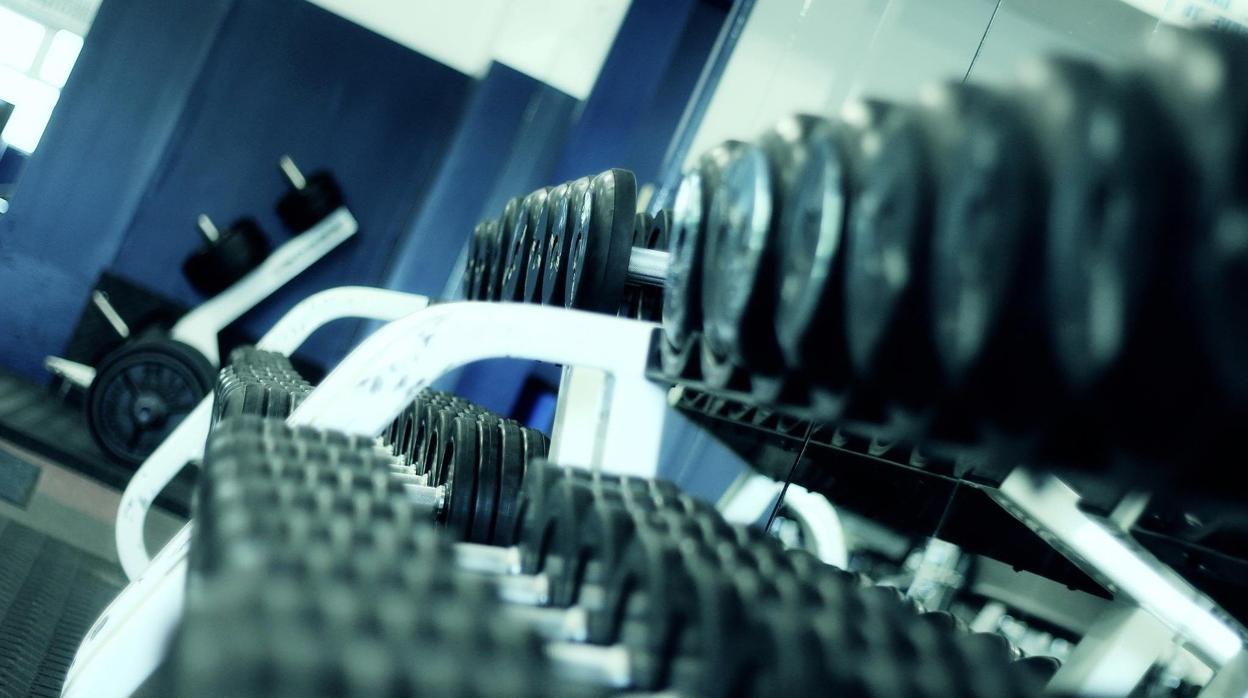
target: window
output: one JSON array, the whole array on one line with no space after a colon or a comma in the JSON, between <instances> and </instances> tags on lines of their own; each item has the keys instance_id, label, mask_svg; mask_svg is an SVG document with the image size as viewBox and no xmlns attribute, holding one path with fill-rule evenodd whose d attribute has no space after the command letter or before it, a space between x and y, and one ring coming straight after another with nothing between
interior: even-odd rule
<instances>
[{"instance_id":1,"label":"window","mask_svg":"<svg viewBox=\"0 0 1248 698\"><path fill-rule=\"evenodd\" d=\"M81 49L83 40L78 33L46 24L0 4L0 99L13 104L15 109L0 138L8 145L29 153L35 150Z\"/></svg>"}]
</instances>

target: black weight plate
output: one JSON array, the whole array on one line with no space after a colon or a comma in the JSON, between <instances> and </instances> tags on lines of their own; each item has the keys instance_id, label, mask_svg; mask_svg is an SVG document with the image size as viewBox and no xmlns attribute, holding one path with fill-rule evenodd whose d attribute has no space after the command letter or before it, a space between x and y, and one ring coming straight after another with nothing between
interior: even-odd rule
<instances>
[{"instance_id":1,"label":"black weight plate","mask_svg":"<svg viewBox=\"0 0 1248 698\"><path fill-rule=\"evenodd\" d=\"M501 294L502 248L501 244L502 224L497 219L488 219L485 223L482 238L480 281L479 299L489 301L498 300Z\"/></svg>"},{"instance_id":2,"label":"black weight plate","mask_svg":"<svg viewBox=\"0 0 1248 698\"><path fill-rule=\"evenodd\" d=\"M733 153L745 145L739 142L728 141L713 148L700 158L696 166L685 174L677 191L669 234L669 266L664 286L662 320L666 343L672 347L684 347L691 333L702 328L702 314L703 260L707 233L706 224L711 205L711 198Z\"/></svg>"},{"instance_id":3,"label":"black weight plate","mask_svg":"<svg viewBox=\"0 0 1248 698\"><path fill-rule=\"evenodd\" d=\"M855 160L849 149L851 139L846 137L843 123L822 122L814 127L808 139L809 156L796 176L792 202L782 216L779 233L781 256L778 283L778 300L775 317L776 334L787 366L840 387L846 378L843 320L844 243Z\"/></svg>"},{"instance_id":4,"label":"black weight plate","mask_svg":"<svg viewBox=\"0 0 1248 698\"><path fill-rule=\"evenodd\" d=\"M500 481L493 545L513 545L518 540L519 524L517 518L519 511L521 490L525 479L526 463L525 439L521 427L509 421L504 421L498 425L499 441L499 459Z\"/></svg>"},{"instance_id":5,"label":"black weight plate","mask_svg":"<svg viewBox=\"0 0 1248 698\"><path fill-rule=\"evenodd\" d=\"M523 197L514 197L507 202L498 222L498 235L494 270L496 295L494 299L504 301L513 300L507 295L505 286L506 274L513 237L517 225L523 225L527 230L527 218L523 210Z\"/></svg>"},{"instance_id":6,"label":"black weight plate","mask_svg":"<svg viewBox=\"0 0 1248 698\"><path fill-rule=\"evenodd\" d=\"M216 242L203 246L189 256L184 262L182 269L189 283L202 295L213 296L231 286L261 264L267 257L270 251L268 242L258 225L253 219L245 218L234 222L229 228L222 232Z\"/></svg>"},{"instance_id":7,"label":"black weight plate","mask_svg":"<svg viewBox=\"0 0 1248 698\"><path fill-rule=\"evenodd\" d=\"M123 463L140 464L212 389L216 372L207 359L194 348L171 339L157 338L140 340L123 346L106 357L100 364L86 397L88 426L93 437L104 451Z\"/></svg>"},{"instance_id":8,"label":"black weight plate","mask_svg":"<svg viewBox=\"0 0 1248 698\"><path fill-rule=\"evenodd\" d=\"M279 201L277 207L278 216L293 233L301 233L313 227L337 209L343 206L343 197L340 187L329 172L321 170L307 177L306 186L302 189L290 189Z\"/></svg>"},{"instance_id":9,"label":"black weight plate","mask_svg":"<svg viewBox=\"0 0 1248 698\"><path fill-rule=\"evenodd\" d=\"M493 539L498 511L501 479L501 456L499 426L500 421L497 417L483 415L478 417L477 436L477 478L473 520L469 537L470 541L489 545Z\"/></svg>"},{"instance_id":10,"label":"black weight plate","mask_svg":"<svg viewBox=\"0 0 1248 698\"><path fill-rule=\"evenodd\" d=\"M1044 298L1042 290L1045 183L1036 144L1027 131L1013 102L984 88L950 84L930 92L932 117L950 125L950 144L939 170L931 255L930 309L934 344L946 385L973 409L996 423L1035 423L1035 412L1052 407L1046 396L1054 384L1047 343L1037 340L1044 336Z\"/></svg>"},{"instance_id":11,"label":"black weight plate","mask_svg":"<svg viewBox=\"0 0 1248 698\"><path fill-rule=\"evenodd\" d=\"M908 108L868 101L848 110L862 140L872 142L872 147L864 148L862 178L849 220L846 254L845 288L847 351L857 378L886 395L890 400L909 404L927 397L937 372L926 325L929 319L925 297L931 222L931 182L927 138L918 114Z\"/></svg>"},{"instance_id":12,"label":"black weight plate","mask_svg":"<svg viewBox=\"0 0 1248 698\"><path fill-rule=\"evenodd\" d=\"M512 213L515 219L510 225L508 236L505 240L505 258L503 274L502 301L522 301L524 297L524 277L528 268L528 256L533 240L533 225L545 205L546 193L543 189L534 192L525 197Z\"/></svg>"},{"instance_id":13,"label":"black weight plate","mask_svg":"<svg viewBox=\"0 0 1248 698\"><path fill-rule=\"evenodd\" d=\"M591 184L591 178L583 177L570 183L567 188L566 195L555 202L554 217L551 222L545 261L544 275L541 290L541 303L549 305L563 305L565 294L569 247L576 221L579 217L579 209Z\"/></svg>"},{"instance_id":14,"label":"black weight plate","mask_svg":"<svg viewBox=\"0 0 1248 698\"><path fill-rule=\"evenodd\" d=\"M454 417L450 422L443 440L442 450L444 462L450 467L443 480L447 487L446 510L446 525L458 540L468 540L472 528L477 491L478 461L477 447L479 430L476 420L470 417Z\"/></svg>"},{"instance_id":15,"label":"black weight plate","mask_svg":"<svg viewBox=\"0 0 1248 698\"><path fill-rule=\"evenodd\" d=\"M730 162L712 208L703 281L703 310L706 339L716 353L726 355L732 362L769 375L780 371L781 358L772 320L776 312L777 284L778 230L785 211L793 209L793 190L798 173L811 153L807 143L813 130L823 120L805 115L787 118L763 135L758 144L744 148Z\"/></svg>"},{"instance_id":16,"label":"black weight plate","mask_svg":"<svg viewBox=\"0 0 1248 698\"><path fill-rule=\"evenodd\" d=\"M1248 128L1248 93L1240 87L1248 82L1248 41L1231 31L1196 31L1162 27L1149 37L1150 61L1148 74L1163 97L1162 106L1169 110L1172 122L1182 129L1183 143L1192 166L1190 283L1179 283L1179 288L1192 288L1188 306L1195 310L1205 362L1216 375L1215 383L1240 411L1248 407L1248 323L1242 322L1243 308L1248 307L1248 253L1240 242L1248 237Z\"/></svg>"},{"instance_id":17,"label":"black weight plate","mask_svg":"<svg viewBox=\"0 0 1248 698\"><path fill-rule=\"evenodd\" d=\"M480 277L479 275L480 269L479 265L481 237L485 223L481 221L474 229L468 241L462 283L462 295L467 300L475 300L478 290Z\"/></svg>"},{"instance_id":18,"label":"black weight plate","mask_svg":"<svg viewBox=\"0 0 1248 698\"><path fill-rule=\"evenodd\" d=\"M1166 155L1172 136L1165 131L1157 106L1142 92L1092 66L1069 60L1050 60L1028 75L1032 106L1060 99L1063 109L1037 107L1028 111L1044 122L1053 169L1046 247L1048 266L1046 290L1050 304L1051 338L1064 382L1073 393L1082 395L1097 389L1124 362L1128 351L1165 352L1161 346L1141 346L1132 340L1148 323L1168 319L1155 294L1162 266L1169 263L1178 207L1171 184L1173 162ZM1173 326L1157 341L1180 341Z\"/></svg>"},{"instance_id":19,"label":"black weight plate","mask_svg":"<svg viewBox=\"0 0 1248 698\"><path fill-rule=\"evenodd\" d=\"M631 248L631 230L636 209L636 181L633 173L626 170L612 169L595 176L580 205L569 248L564 297L565 307L615 314L621 305Z\"/></svg>"},{"instance_id":20,"label":"black weight plate","mask_svg":"<svg viewBox=\"0 0 1248 698\"><path fill-rule=\"evenodd\" d=\"M525 277L523 297L526 303L542 303L544 294L543 285L545 280L547 255L552 246L552 234L555 222L561 214L566 221L566 202L569 185L565 183L552 188L547 192L540 216L533 225L532 242L528 257L528 267Z\"/></svg>"}]
</instances>

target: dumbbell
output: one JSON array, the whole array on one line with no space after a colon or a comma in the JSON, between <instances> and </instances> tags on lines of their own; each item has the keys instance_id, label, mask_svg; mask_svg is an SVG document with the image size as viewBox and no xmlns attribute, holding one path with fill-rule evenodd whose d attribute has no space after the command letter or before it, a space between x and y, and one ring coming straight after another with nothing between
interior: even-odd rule
<instances>
[{"instance_id":1,"label":"dumbbell","mask_svg":"<svg viewBox=\"0 0 1248 698\"><path fill-rule=\"evenodd\" d=\"M290 231L299 234L315 226L336 210L344 205L343 195L339 186L329 171L321 169L306 178L288 154L279 158L279 167L291 187L279 200L276 209L278 216Z\"/></svg>"},{"instance_id":2,"label":"dumbbell","mask_svg":"<svg viewBox=\"0 0 1248 698\"><path fill-rule=\"evenodd\" d=\"M263 430L296 435L281 422L233 422L227 435L215 434L206 457L206 482L200 492L201 520L192 549L192 563L204 580L197 588L209 593L227 581L222 573L254 571L252 579L269 587L266 605L253 610L259 619L272 610L289 609L296 613L283 621L324 617L337 620L326 629L341 630L353 609L396 584L394 603L381 604L399 617L378 620L387 628L404 620L415 597L440 608L477 608L494 623L504 623L508 616L480 605L486 603L482 586L452 571L435 548L421 542L416 516L405 497L394 499L394 484L378 480L367 454L353 454L350 437L325 433L301 448L265 440ZM636 537L623 559L648 558L674 565L621 563L627 575L646 569L645 589L674 590L671 599L651 593L652 604L638 605L624 599L626 630L615 647L594 647L559 642L546 648L558 667L630 685L666 685L670 675L676 687L689 686L694 693L714 695L735 683L717 681L721 672L748 671L750 651L775 652L774 639L810 635L778 631L764 640L756 623L771 623L777 608L794 610L795 588L779 588L775 580L789 578L769 561L777 544L758 532L743 540L756 542L762 553L739 555L741 539L722 536L727 526L708 515L696 520L667 510L639 520L643 536ZM857 646L845 633L846 621L873 621L870 609L884 609L889 618L902 607L896 595L855 592L853 580L832 576L842 582L819 593L838 604L821 613L788 613L782 628L810 629L807 623L821 622L828 638L816 659L835 658L838 652L878 646L877 641ZM298 611L302 602L334 601L329 617ZM201 595L191 606L191 628L203 626L196 609L217 608ZM346 583L367 595L353 600L343 595ZM675 637L697 640L704 629L703 645L673 644ZM910 636L923 657L925 630ZM611 594L629 596L629 585L615 584ZM841 600L862 606L869 614L853 611ZM890 658L866 653L864 663ZM237 599L236 588L217 598ZM351 628L376 627L351 621ZM229 543L241 536L241 547ZM283 634L290 642L301 636ZM889 627L876 621L868 627Z\"/></svg>"},{"instance_id":3,"label":"dumbbell","mask_svg":"<svg viewBox=\"0 0 1248 698\"><path fill-rule=\"evenodd\" d=\"M676 194L669 238L669 263L664 282L662 320L664 341L661 346L664 371L680 375L688 361L692 338L702 327L702 296L705 242L708 235L707 223L712 195L722 178L724 170L734 153L745 146L741 142L729 141L715 147L700 157L696 165L684 175Z\"/></svg>"},{"instance_id":4,"label":"dumbbell","mask_svg":"<svg viewBox=\"0 0 1248 698\"><path fill-rule=\"evenodd\" d=\"M620 686L656 688L681 660L678 645L664 644L676 619L698 623L700 637L736 639L725 644L699 648L714 667L732 667L738 664L742 628L774 617L785 608L803 608L802 618L819 613L815 609L826 603L839 610L857 582L799 552L782 551L774 540L759 532L730 527L708 509L701 516L662 508L643 513L625 548L592 583L580 572L571 575L582 580L576 606L565 611L522 612L517 615L540 628L557 643L551 647L558 663L577 665L583 676L592 676ZM562 534L584 529L587 507L571 507L557 489L543 505L563 510L562 532L556 532L546 553L557 569L561 560L573 559L590 568L608 562L585 549L565 548L558 542ZM556 603L558 584L547 572L504 578L501 594L515 603ZM456 547L460 565L506 574L523 569L522 560L530 550ZM895 590L880 589L855 592L887 604L904 605ZM697 678L698 694L717 692L704 675ZM525 536L530 546L552 534L539 530ZM586 488L593 479L576 472L566 475ZM638 607L629 601L630 595L644 592L647 602ZM571 643L588 640L599 643L593 647ZM793 629L793 613L783 627ZM583 539L598 544L591 533ZM600 601L607 608L593 608ZM934 614L938 621L948 614ZM756 614L750 610L768 606Z\"/></svg>"},{"instance_id":5,"label":"dumbbell","mask_svg":"<svg viewBox=\"0 0 1248 698\"><path fill-rule=\"evenodd\" d=\"M636 182L631 172L613 169L604 173L510 200L500 216L495 265L486 276L495 275L501 285L496 296L477 287L478 298L561 304L566 307L614 313L620 309L625 282L660 285L665 274L666 256L660 251L630 247L636 202ZM484 257L479 245L477 257Z\"/></svg>"},{"instance_id":6,"label":"dumbbell","mask_svg":"<svg viewBox=\"0 0 1248 698\"><path fill-rule=\"evenodd\" d=\"M189 283L204 296L213 296L230 287L260 265L267 257L270 251L269 245L257 222L250 218L242 218L235 221L224 231L220 231L207 215L200 214L197 221L197 227L205 243L184 261L182 269Z\"/></svg>"}]
</instances>

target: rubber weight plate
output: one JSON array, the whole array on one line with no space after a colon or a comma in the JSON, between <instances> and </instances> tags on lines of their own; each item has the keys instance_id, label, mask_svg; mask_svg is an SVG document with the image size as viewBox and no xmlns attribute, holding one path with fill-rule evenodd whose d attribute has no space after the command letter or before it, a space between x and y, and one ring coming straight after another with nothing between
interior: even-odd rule
<instances>
[{"instance_id":1,"label":"rubber weight plate","mask_svg":"<svg viewBox=\"0 0 1248 698\"><path fill-rule=\"evenodd\" d=\"M856 377L894 401L908 403L923 399L937 376L927 324L926 282L931 225L929 169L926 136L916 111L875 101L854 104L845 113L865 145L861 181L849 219L845 283L847 349Z\"/></svg>"},{"instance_id":2,"label":"rubber weight plate","mask_svg":"<svg viewBox=\"0 0 1248 698\"><path fill-rule=\"evenodd\" d=\"M632 171L611 169L594 177L588 190L581 200L569 248L564 299L565 307L615 314L620 308L631 250L631 230L636 209L636 181Z\"/></svg>"},{"instance_id":3,"label":"rubber weight plate","mask_svg":"<svg viewBox=\"0 0 1248 698\"><path fill-rule=\"evenodd\" d=\"M780 246L779 295L775 316L775 330L787 366L839 386L846 381L848 369L845 362L843 307L844 242L850 190L853 185L855 157L843 124L824 121L813 126L807 140L808 156L796 175L792 202L782 215L778 237Z\"/></svg>"},{"instance_id":4,"label":"rubber weight plate","mask_svg":"<svg viewBox=\"0 0 1248 698\"><path fill-rule=\"evenodd\" d=\"M1045 183L1036 144L1021 121L1016 104L989 90L951 83L929 93L929 111L949 127L951 142L941 163L936 199L931 262L931 306L933 339L946 385L966 398L968 392L989 394L979 407L997 421L1023 409L1030 411L1043 406L1045 383L1052 384L1052 372L1040 369L1048 353L1045 343L1036 339L1044 336L1042 276Z\"/></svg>"},{"instance_id":5,"label":"rubber weight plate","mask_svg":"<svg viewBox=\"0 0 1248 698\"><path fill-rule=\"evenodd\" d=\"M1248 256L1243 245L1233 243L1248 238L1248 128L1248 94L1240 87L1248 82L1248 42L1232 32L1183 30L1171 27L1159 29L1150 36L1148 75L1163 97L1162 105L1170 112L1171 121L1183 129L1183 143L1193 167L1190 282L1178 286L1194 290L1188 306L1195 309L1206 362L1216 374L1218 384L1240 410L1248 408L1248 324L1242 321L1243 308L1248 307Z\"/></svg>"},{"instance_id":6,"label":"rubber weight plate","mask_svg":"<svg viewBox=\"0 0 1248 698\"><path fill-rule=\"evenodd\" d=\"M497 219L487 219L482 235L482 267L480 273L480 290L479 299L489 301L498 300L501 294L502 253L501 238L503 225Z\"/></svg>"},{"instance_id":7,"label":"rubber weight plate","mask_svg":"<svg viewBox=\"0 0 1248 698\"><path fill-rule=\"evenodd\" d=\"M543 285L545 280L547 256L552 244L551 238L555 221L559 218L561 207L566 221L566 201L568 189L568 184L560 184L547 192L540 215L533 225L532 241L528 257L528 267L525 276L523 298L528 303L543 303Z\"/></svg>"},{"instance_id":8,"label":"rubber weight plate","mask_svg":"<svg viewBox=\"0 0 1248 698\"><path fill-rule=\"evenodd\" d=\"M541 303L549 305L563 305L564 303L570 242L581 205L590 186L591 180L588 176L571 182L567 187L566 195L556 201L547 241L548 245L545 255L545 266L541 291Z\"/></svg>"},{"instance_id":9,"label":"rubber weight plate","mask_svg":"<svg viewBox=\"0 0 1248 698\"><path fill-rule=\"evenodd\" d=\"M501 475L501 457L499 429L499 419L491 415L480 415L477 421L477 468L476 489L471 530L467 540L489 545L493 538L498 510Z\"/></svg>"},{"instance_id":10,"label":"rubber weight plate","mask_svg":"<svg viewBox=\"0 0 1248 698\"><path fill-rule=\"evenodd\" d=\"M87 420L91 434L102 449L117 460L130 464L140 464L212 389L216 371L206 358L191 346L169 339L144 339L123 346L102 360L86 397Z\"/></svg>"},{"instance_id":11,"label":"rubber weight plate","mask_svg":"<svg viewBox=\"0 0 1248 698\"><path fill-rule=\"evenodd\" d=\"M781 358L774 331L777 289L778 226L786 208L791 207L797 174L810 155L806 142L820 119L797 115L784 120L761 137L758 144L742 148L730 162L711 208L703 284L703 308L706 340L715 352L726 356L733 362L759 373L774 374L781 368Z\"/></svg>"},{"instance_id":12,"label":"rubber weight plate","mask_svg":"<svg viewBox=\"0 0 1248 698\"><path fill-rule=\"evenodd\" d=\"M527 229L527 217L524 213L523 208L524 197L515 197L508 201L499 219L499 236L496 261L497 287L497 300L508 301L513 299L507 294L506 287L507 271L511 256L511 249L515 239L515 229L517 225L522 225Z\"/></svg>"},{"instance_id":13,"label":"rubber weight plate","mask_svg":"<svg viewBox=\"0 0 1248 698\"><path fill-rule=\"evenodd\" d=\"M676 195L669 238L669 263L663 296L662 322L666 343L672 347L683 347L692 333L702 328L702 279L707 219L712 195L732 154L745 145L739 142L729 141L715 147L702 156L694 168L684 174Z\"/></svg>"},{"instance_id":14,"label":"rubber weight plate","mask_svg":"<svg viewBox=\"0 0 1248 698\"><path fill-rule=\"evenodd\" d=\"M270 248L266 238L256 222L248 217L234 222L215 242L202 246L185 260L182 269L189 283L202 295L213 296L227 289L261 264L268 256Z\"/></svg>"},{"instance_id":15,"label":"rubber weight plate","mask_svg":"<svg viewBox=\"0 0 1248 698\"><path fill-rule=\"evenodd\" d=\"M442 452L444 461L449 467L439 484L447 484L446 525L458 540L469 540L474 519L478 480L479 455L477 450L480 430L475 419L470 417L456 417L451 420L447 433L442 435Z\"/></svg>"},{"instance_id":16,"label":"rubber weight plate","mask_svg":"<svg viewBox=\"0 0 1248 698\"><path fill-rule=\"evenodd\" d=\"M305 186L301 189L292 189L279 200L276 210L279 217L292 232L301 233L315 226L344 204L342 191L330 172L322 170L314 173L307 177Z\"/></svg>"},{"instance_id":17,"label":"rubber weight plate","mask_svg":"<svg viewBox=\"0 0 1248 698\"><path fill-rule=\"evenodd\" d=\"M502 301L522 301L524 297L524 277L528 267L528 256L533 240L533 222L538 215L537 211L544 207L546 196L545 190L538 190L526 196L513 212L514 220L511 224L506 242L505 263L503 274Z\"/></svg>"},{"instance_id":18,"label":"rubber weight plate","mask_svg":"<svg viewBox=\"0 0 1248 698\"><path fill-rule=\"evenodd\" d=\"M482 220L474 229L468 243L468 247L465 257L465 267L463 277L463 295L466 300L476 300L480 291L482 266L481 262L482 252L482 238L486 223Z\"/></svg>"},{"instance_id":19,"label":"rubber weight plate","mask_svg":"<svg viewBox=\"0 0 1248 698\"><path fill-rule=\"evenodd\" d=\"M1029 112L1034 117L1051 155L1052 187L1047 235L1047 292L1050 304L1051 334L1059 367L1067 386L1076 394L1087 394L1123 364L1127 351L1166 351L1161 347L1131 346L1133 337L1148 323L1165 317L1164 309L1155 302L1160 266L1169 262L1176 210L1167 147L1173 138L1163 128L1159 111L1146 95L1090 65L1068 60L1049 60L1025 75Z\"/></svg>"},{"instance_id":20,"label":"rubber weight plate","mask_svg":"<svg viewBox=\"0 0 1248 698\"><path fill-rule=\"evenodd\" d=\"M509 421L503 421L498 425L499 439L499 460L500 482L493 545L512 545L518 540L520 496L525 476L526 464L525 439L521 427Z\"/></svg>"}]
</instances>

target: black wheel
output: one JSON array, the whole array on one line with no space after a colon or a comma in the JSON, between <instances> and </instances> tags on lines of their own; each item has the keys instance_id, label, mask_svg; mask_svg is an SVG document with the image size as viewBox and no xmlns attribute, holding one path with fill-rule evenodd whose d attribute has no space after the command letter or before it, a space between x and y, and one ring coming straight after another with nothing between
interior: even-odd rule
<instances>
[{"instance_id":1,"label":"black wheel","mask_svg":"<svg viewBox=\"0 0 1248 698\"><path fill-rule=\"evenodd\" d=\"M121 462L137 465L143 461L199 402L212 390L216 371L204 356L188 345L169 339L142 340L122 347L105 358L98 368L86 398L87 419L92 435L102 450Z\"/></svg>"},{"instance_id":2,"label":"black wheel","mask_svg":"<svg viewBox=\"0 0 1248 698\"><path fill-rule=\"evenodd\" d=\"M306 186L301 189L291 189L280 199L276 209L278 216L293 233L302 233L318 224L334 211L344 205L343 196L339 186L328 171L318 171L307 178Z\"/></svg>"},{"instance_id":3,"label":"black wheel","mask_svg":"<svg viewBox=\"0 0 1248 698\"><path fill-rule=\"evenodd\" d=\"M262 263L270 252L269 244L258 224L253 219L245 218L233 223L216 241L197 250L184 261L183 272L191 286L204 296L214 296L237 282Z\"/></svg>"}]
</instances>

